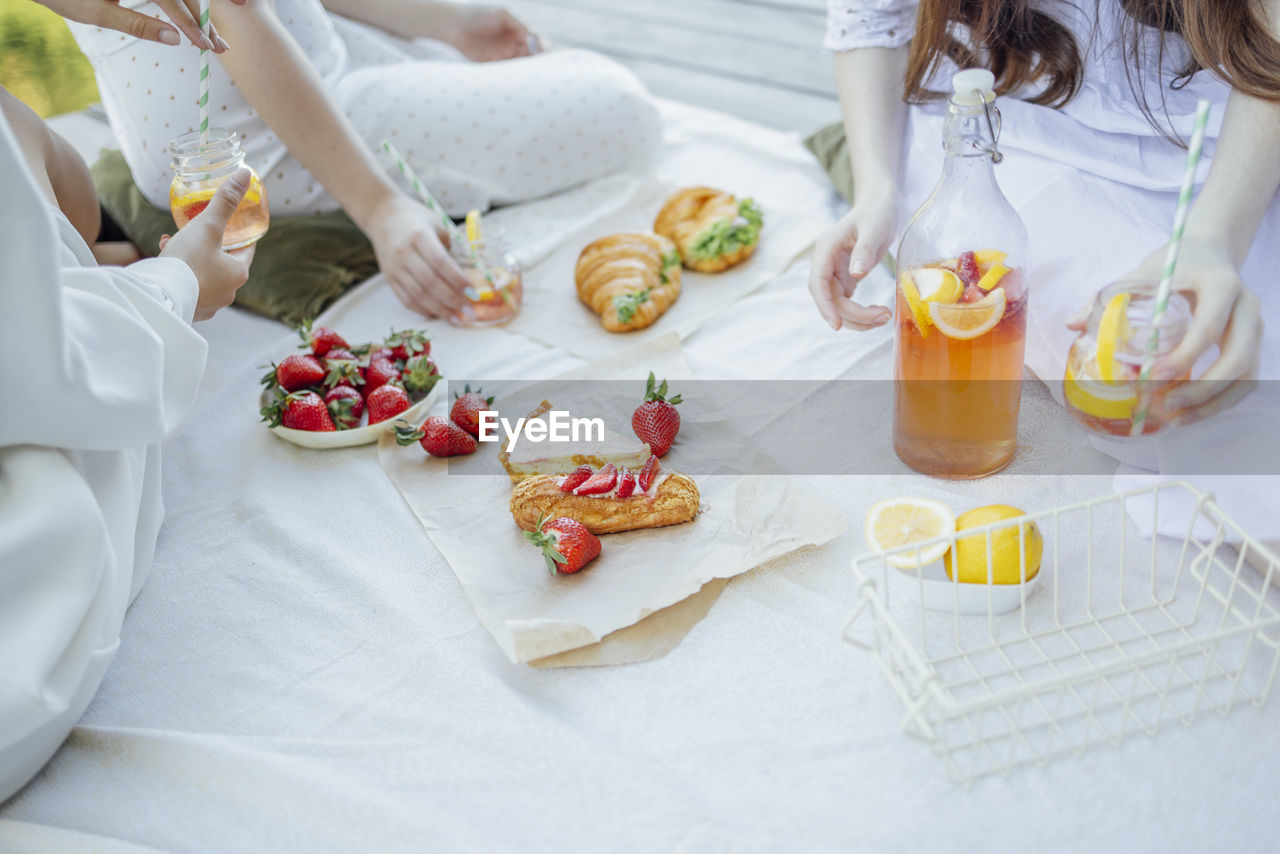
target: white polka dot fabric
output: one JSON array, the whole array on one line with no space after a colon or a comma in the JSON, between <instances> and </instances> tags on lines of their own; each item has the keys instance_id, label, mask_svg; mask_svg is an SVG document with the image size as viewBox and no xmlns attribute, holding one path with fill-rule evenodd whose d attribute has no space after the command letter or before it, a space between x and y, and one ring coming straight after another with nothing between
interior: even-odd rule
<instances>
[{"instance_id":1,"label":"white polka dot fabric","mask_svg":"<svg viewBox=\"0 0 1280 854\"><path fill-rule=\"evenodd\" d=\"M277 14L309 58L338 105L372 149L391 139L451 215L537 198L606 174L647 169L660 137L659 116L642 85L628 70L597 54L570 49L506 62L472 63L448 45L427 40L410 41L328 14L317 0L276 0ZM167 141L197 127L198 51L189 45L177 48L131 39L109 30L72 24L73 34L94 67L106 112L139 188L154 205L167 206L171 174ZM211 124L238 130L248 161L266 181L273 214L286 216L335 210L338 205L287 149L243 97L215 57L211 67ZM154 3L126 2L122 4L156 14Z\"/></svg>"}]
</instances>

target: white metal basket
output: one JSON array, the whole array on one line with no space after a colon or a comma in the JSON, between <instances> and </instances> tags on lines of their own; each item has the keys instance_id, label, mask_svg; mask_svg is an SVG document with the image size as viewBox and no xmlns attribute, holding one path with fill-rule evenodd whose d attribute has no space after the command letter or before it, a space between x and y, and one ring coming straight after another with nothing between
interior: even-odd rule
<instances>
[{"instance_id":1,"label":"white metal basket","mask_svg":"<svg viewBox=\"0 0 1280 854\"><path fill-rule=\"evenodd\" d=\"M1009 595L1008 587L940 582L957 590L947 611L935 610L939 597L926 595L924 572L893 569L885 558L956 538L946 537L856 559L852 567L859 603L843 629L845 640L874 653L907 710L903 730L928 742L945 761L952 778L961 782L1120 740L1138 731L1152 734L1172 719L1186 723L1210 708L1223 715L1247 701L1261 707L1270 692L1280 661L1280 593L1269 582L1280 577L1280 561L1224 514L1211 497L1180 481L967 529L963 536L983 535L990 555L992 534L1012 527L1018 534L1022 576L1026 578L1027 519L1035 522L1046 540L1037 590L1020 584L1020 607L1000 615L996 597ZM1141 537L1128 514L1148 512L1153 526L1190 514L1184 538ZM959 587L983 593L981 613L964 613Z\"/></svg>"}]
</instances>

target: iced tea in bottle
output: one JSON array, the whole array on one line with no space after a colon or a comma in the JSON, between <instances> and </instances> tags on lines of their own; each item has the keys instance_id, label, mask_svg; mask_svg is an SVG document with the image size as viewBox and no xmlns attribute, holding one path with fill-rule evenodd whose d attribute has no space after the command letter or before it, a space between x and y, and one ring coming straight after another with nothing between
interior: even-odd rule
<instances>
[{"instance_id":1,"label":"iced tea in bottle","mask_svg":"<svg viewBox=\"0 0 1280 854\"><path fill-rule=\"evenodd\" d=\"M1016 448L1028 300L1026 228L996 182L994 165L1002 159L996 144L1000 127L991 72L973 69L956 74L944 127L945 166L938 185L910 222L899 245L895 322L893 442L896 454L913 469L936 477L971 478L992 474L1010 463Z\"/></svg>"}]
</instances>

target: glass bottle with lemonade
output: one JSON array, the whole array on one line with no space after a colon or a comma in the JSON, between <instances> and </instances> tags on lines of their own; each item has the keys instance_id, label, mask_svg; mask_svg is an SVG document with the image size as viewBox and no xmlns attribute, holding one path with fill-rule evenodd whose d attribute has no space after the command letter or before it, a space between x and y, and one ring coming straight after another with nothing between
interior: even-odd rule
<instances>
[{"instance_id":1,"label":"glass bottle with lemonade","mask_svg":"<svg viewBox=\"0 0 1280 854\"><path fill-rule=\"evenodd\" d=\"M231 130L211 128L205 140L195 131L181 135L170 142L168 148L172 160L171 167L174 173L170 188L170 209L178 230L206 208L218 188L225 179L243 167L250 170L250 185L224 231L222 246L227 251L249 246L266 234L269 226L269 208L264 184L256 172L247 164L237 134Z\"/></svg>"},{"instance_id":2,"label":"glass bottle with lemonade","mask_svg":"<svg viewBox=\"0 0 1280 854\"><path fill-rule=\"evenodd\" d=\"M895 318L893 442L896 454L913 469L936 477L980 478L1004 468L1012 459L1016 449L1028 301L1028 240L1024 224L997 184L993 165L1002 159L996 144L1000 129L992 72L973 68L956 74L944 126L945 165L938 185L907 226L899 246Z\"/></svg>"}]
</instances>

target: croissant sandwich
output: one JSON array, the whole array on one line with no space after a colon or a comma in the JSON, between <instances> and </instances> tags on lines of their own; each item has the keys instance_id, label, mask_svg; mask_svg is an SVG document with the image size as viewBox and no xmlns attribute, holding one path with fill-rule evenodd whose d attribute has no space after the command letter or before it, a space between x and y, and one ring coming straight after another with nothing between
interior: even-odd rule
<instances>
[{"instance_id":1,"label":"croissant sandwich","mask_svg":"<svg viewBox=\"0 0 1280 854\"><path fill-rule=\"evenodd\" d=\"M653 233L620 233L599 239L588 245L579 256L575 271L575 280L579 299L600 315L603 326L612 333L642 329L653 324L679 297L681 276L680 257L671 241Z\"/></svg>"},{"instance_id":2,"label":"croissant sandwich","mask_svg":"<svg viewBox=\"0 0 1280 854\"><path fill-rule=\"evenodd\" d=\"M525 531L535 531L540 517L568 517L577 521L594 534L606 534L636 529L669 526L693 520L699 510L700 494L694 480L682 474L674 472L661 473L658 458L652 456L638 473L609 463L598 469L585 465L567 475L539 475L524 479L513 487L510 504L511 513L517 525Z\"/></svg>"},{"instance_id":3,"label":"croissant sandwich","mask_svg":"<svg viewBox=\"0 0 1280 854\"><path fill-rule=\"evenodd\" d=\"M756 250L763 221L762 211L752 198L737 200L732 194L709 187L691 187L678 190L668 198L656 217L653 228L656 233L672 240L681 254L684 265L693 270L709 273L720 272L745 260Z\"/></svg>"}]
</instances>

